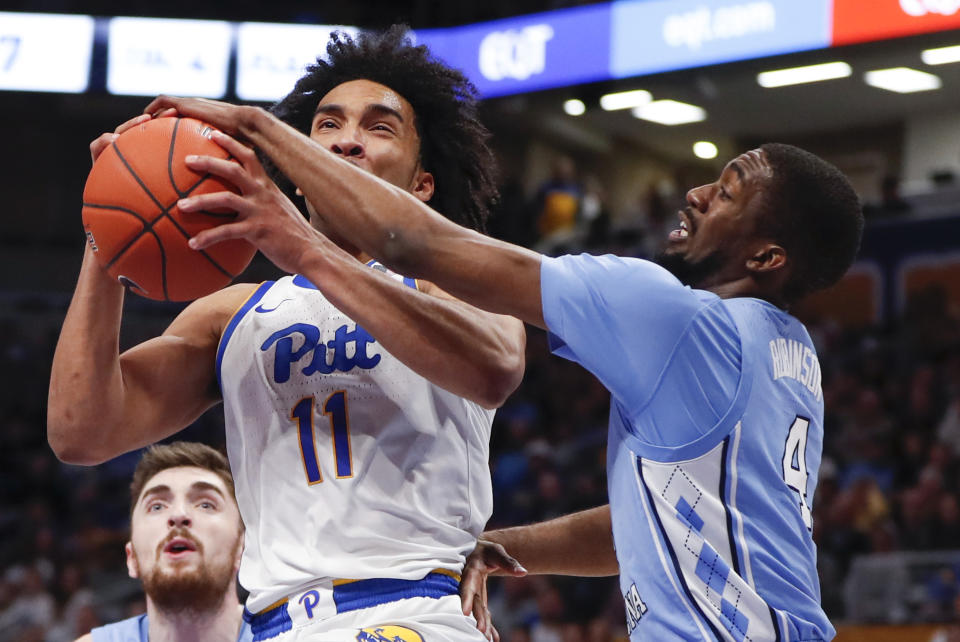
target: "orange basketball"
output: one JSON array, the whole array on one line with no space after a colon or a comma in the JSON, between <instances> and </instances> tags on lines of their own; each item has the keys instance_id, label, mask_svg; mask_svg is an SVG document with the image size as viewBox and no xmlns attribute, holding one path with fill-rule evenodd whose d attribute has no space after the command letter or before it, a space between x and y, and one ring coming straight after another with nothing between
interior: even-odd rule
<instances>
[{"instance_id":1,"label":"orange basketball","mask_svg":"<svg viewBox=\"0 0 960 642\"><path fill-rule=\"evenodd\" d=\"M195 172L185 165L184 157L191 154L228 158L228 152L207 137L213 128L195 119L165 117L148 121L124 132L97 159L88 177L83 194L82 218L88 242L102 266L117 280L135 293L155 300L184 301L195 299L224 287L250 263L257 249L244 240L229 240L201 250L193 250L187 245L188 239L203 230L233 220L235 213L216 211L182 213L175 203L188 195L237 190L214 175Z\"/></svg>"}]
</instances>

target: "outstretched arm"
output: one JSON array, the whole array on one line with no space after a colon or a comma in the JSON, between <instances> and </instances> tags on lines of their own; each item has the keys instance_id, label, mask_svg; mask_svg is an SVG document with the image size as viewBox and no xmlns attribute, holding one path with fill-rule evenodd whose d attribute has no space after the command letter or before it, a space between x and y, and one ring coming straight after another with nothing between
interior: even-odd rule
<instances>
[{"instance_id":1,"label":"outstretched arm","mask_svg":"<svg viewBox=\"0 0 960 642\"><path fill-rule=\"evenodd\" d=\"M530 573L583 576L605 576L618 574L619 570L613 543L612 527L609 504L567 515L544 522L486 532L482 535L480 539L500 545Z\"/></svg>"},{"instance_id":2,"label":"outstretched arm","mask_svg":"<svg viewBox=\"0 0 960 642\"><path fill-rule=\"evenodd\" d=\"M522 576L528 573L585 576L604 576L617 574L619 570L614 549L609 504L540 523L487 532L482 534L473 552L467 558L460 587L461 604L464 614L473 613L478 621L478 628L485 633L490 625L487 603L486 581L490 575Z\"/></svg>"},{"instance_id":3,"label":"outstretched arm","mask_svg":"<svg viewBox=\"0 0 960 642\"><path fill-rule=\"evenodd\" d=\"M179 201L182 212L223 208L237 212L236 222L221 226L246 238L282 270L303 275L318 287L332 304L370 332L382 346L416 372L449 391L489 408L499 407L519 384L524 368L525 335L522 324L513 317L482 311L450 296L429 282L422 282L420 292L367 267L313 228L266 174L253 151L223 134L216 139L237 162L202 156L186 161L192 169L217 175L239 188L240 194L227 191L193 197ZM199 234L190 243L195 246L205 239Z\"/></svg>"},{"instance_id":4,"label":"outstretched arm","mask_svg":"<svg viewBox=\"0 0 960 642\"><path fill-rule=\"evenodd\" d=\"M154 100L146 109L150 114L173 107L181 114L202 119L259 147L301 190L336 232L395 271L431 281L458 298L488 311L510 315L544 328L540 291L540 254L495 240L455 224L435 212L411 195L336 157L321 146L261 109L198 99L175 98L163 96ZM230 226L222 226L196 236L199 247L247 232Z\"/></svg>"}]
</instances>

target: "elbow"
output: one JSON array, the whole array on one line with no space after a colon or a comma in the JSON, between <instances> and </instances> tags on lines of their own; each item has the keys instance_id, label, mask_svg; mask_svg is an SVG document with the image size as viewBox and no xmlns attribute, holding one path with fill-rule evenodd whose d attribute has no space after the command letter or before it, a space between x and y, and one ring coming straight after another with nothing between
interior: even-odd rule
<instances>
[{"instance_id":1,"label":"elbow","mask_svg":"<svg viewBox=\"0 0 960 642\"><path fill-rule=\"evenodd\" d=\"M372 247L368 251L393 271L408 277L429 278L426 272L429 267L429 261L435 251L435 243L438 236L438 230L434 220L416 209L425 206L419 203L414 203L415 209L411 209L411 197L405 193L398 193L392 204L396 212L407 212L406 216L402 217L402 223L384 225L376 231L377 236ZM375 220L377 213L373 211L368 217Z\"/></svg>"},{"instance_id":2,"label":"elbow","mask_svg":"<svg viewBox=\"0 0 960 642\"><path fill-rule=\"evenodd\" d=\"M70 426L70 422L50 416L47 423L47 441L55 455L61 462L74 465L91 466L99 464L109 459L96 452L95 443L86 436L78 426Z\"/></svg>"},{"instance_id":3,"label":"elbow","mask_svg":"<svg viewBox=\"0 0 960 642\"><path fill-rule=\"evenodd\" d=\"M417 277L421 275L422 263L418 257L423 257L425 250L419 246L420 244L412 240L417 237L406 229L384 228L381 239L378 259L387 267L397 273L409 277Z\"/></svg>"},{"instance_id":4,"label":"elbow","mask_svg":"<svg viewBox=\"0 0 960 642\"><path fill-rule=\"evenodd\" d=\"M521 351L507 355L482 375L484 383L481 387L482 392L476 402L487 409L493 409L501 407L517 388L522 380L525 366L524 352Z\"/></svg>"}]
</instances>

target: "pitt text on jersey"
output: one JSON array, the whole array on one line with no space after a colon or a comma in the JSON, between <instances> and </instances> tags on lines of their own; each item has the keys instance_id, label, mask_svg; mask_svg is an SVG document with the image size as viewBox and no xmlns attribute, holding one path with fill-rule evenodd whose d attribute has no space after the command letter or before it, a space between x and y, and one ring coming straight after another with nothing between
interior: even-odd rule
<instances>
[{"instance_id":1,"label":"pitt text on jersey","mask_svg":"<svg viewBox=\"0 0 960 642\"><path fill-rule=\"evenodd\" d=\"M821 383L822 375L819 362L814 351L799 341L780 337L769 342L773 368L773 376L774 380L786 377L794 379L806 387L819 400L822 394Z\"/></svg>"},{"instance_id":2,"label":"pitt text on jersey","mask_svg":"<svg viewBox=\"0 0 960 642\"><path fill-rule=\"evenodd\" d=\"M381 360L380 354L368 355L367 346L376 340L360 325L354 325L352 330L346 324L337 328L331 341L321 341L321 330L312 324L296 323L272 334L262 345L260 349L265 352L275 345L274 366L274 378L277 383L284 383L289 380L292 365L309 355L309 361L301 372L307 376L317 373L328 374L337 371L348 372L354 368L373 369ZM298 334L302 339L302 343L295 349L295 338ZM353 349L351 356L347 348L352 344Z\"/></svg>"}]
</instances>

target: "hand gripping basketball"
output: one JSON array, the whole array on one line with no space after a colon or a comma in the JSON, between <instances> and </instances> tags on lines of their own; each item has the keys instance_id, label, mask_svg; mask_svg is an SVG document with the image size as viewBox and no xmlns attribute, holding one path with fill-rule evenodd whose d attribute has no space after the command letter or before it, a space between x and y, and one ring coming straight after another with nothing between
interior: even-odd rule
<instances>
[{"instance_id":1,"label":"hand gripping basketball","mask_svg":"<svg viewBox=\"0 0 960 642\"><path fill-rule=\"evenodd\" d=\"M96 159L84 189L82 218L88 242L101 265L117 280L136 293L152 299L176 301L192 300L224 287L248 265L257 249L245 241L235 239L198 251L188 248L188 240L197 233L233 220L235 213L222 210L182 212L176 202L186 196L237 190L218 176L192 170L184 161L187 155L203 154L228 159L230 155L210 139L211 127L197 120L186 118L160 118L149 120L141 117L128 122L113 134L104 134L90 145Z\"/></svg>"}]
</instances>

